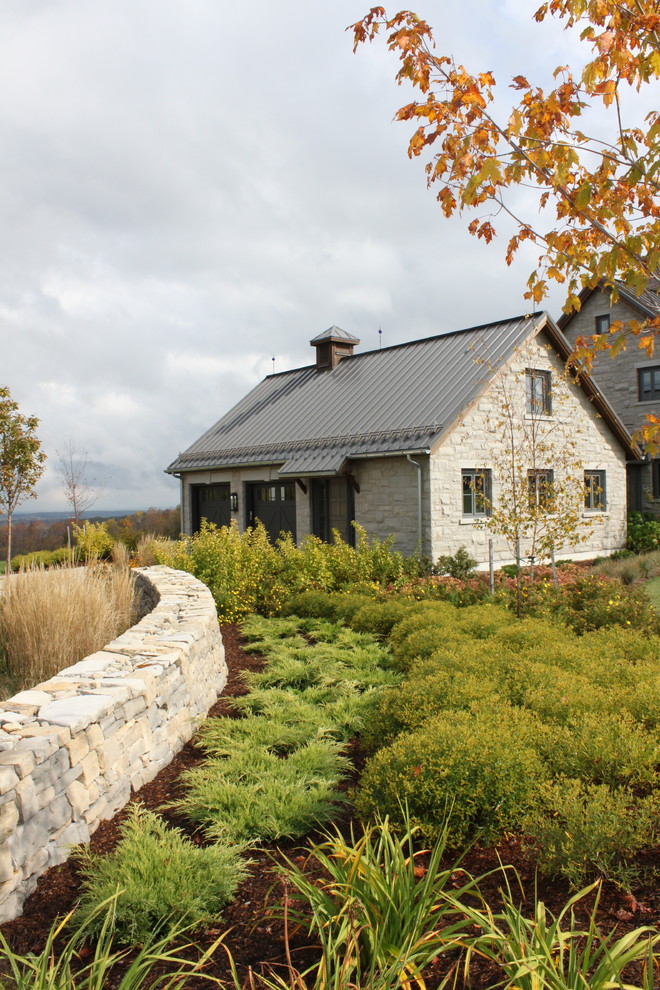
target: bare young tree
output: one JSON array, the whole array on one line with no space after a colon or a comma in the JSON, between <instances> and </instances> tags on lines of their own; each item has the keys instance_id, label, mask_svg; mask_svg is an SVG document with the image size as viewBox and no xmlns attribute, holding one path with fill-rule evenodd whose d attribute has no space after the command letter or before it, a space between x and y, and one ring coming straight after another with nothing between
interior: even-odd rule
<instances>
[{"instance_id":1,"label":"bare young tree","mask_svg":"<svg viewBox=\"0 0 660 990\"><path fill-rule=\"evenodd\" d=\"M95 478L90 477L88 455L86 450L78 454L73 439L69 438L66 448L62 451L57 451L59 463L59 471L63 484L65 496L71 508L71 517L74 524L79 526L82 515L97 501L102 491L95 486Z\"/></svg>"}]
</instances>

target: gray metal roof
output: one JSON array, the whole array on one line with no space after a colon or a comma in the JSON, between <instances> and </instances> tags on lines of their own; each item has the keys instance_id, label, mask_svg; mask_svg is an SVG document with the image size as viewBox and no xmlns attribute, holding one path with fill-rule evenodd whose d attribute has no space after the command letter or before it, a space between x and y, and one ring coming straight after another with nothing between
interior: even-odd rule
<instances>
[{"instance_id":1,"label":"gray metal roof","mask_svg":"<svg viewBox=\"0 0 660 990\"><path fill-rule=\"evenodd\" d=\"M333 326L314 337L309 343L315 345L327 341L339 341L356 345L360 343L360 340L349 333L334 325Z\"/></svg>"},{"instance_id":2,"label":"gray metal roof","mask_svg":"<svg viewBox=\"0 0 660 990\"><path fill-rule=\"evenodd\" d=\"M347 459L367 455L427 450L434 446L485 389L494 371L505 363L522 343L550 324L553 334L558 332L545 312L534 314L346 357L333 369L320 371L313 365L267 377L166 468L168 472L256 464L284 464L279 473L292 477L337 473Z\"/></svg>"}]
</instances>

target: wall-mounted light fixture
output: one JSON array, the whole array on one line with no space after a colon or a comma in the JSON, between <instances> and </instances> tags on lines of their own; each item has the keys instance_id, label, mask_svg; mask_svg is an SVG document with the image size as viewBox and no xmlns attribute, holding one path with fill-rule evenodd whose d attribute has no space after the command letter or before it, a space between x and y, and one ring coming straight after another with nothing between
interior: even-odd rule
<instances>
[{"instance_id":1,"label":"wall-mounted light fixture","mask_svg":"<svg viewBox=\"0 0 660 990\"><path fill-rule=\"evenodd\" d=\"M230 496L231 512L238 512L238 493L232 492Z\"/></svg>"}]
</instances>

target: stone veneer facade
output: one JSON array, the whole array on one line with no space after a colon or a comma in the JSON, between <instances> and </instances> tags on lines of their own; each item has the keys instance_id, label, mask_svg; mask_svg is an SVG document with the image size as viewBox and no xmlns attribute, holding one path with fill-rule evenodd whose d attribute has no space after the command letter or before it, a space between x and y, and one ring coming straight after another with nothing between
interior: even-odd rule
<instances>
[{"instance_id":1,"label":"stone veneer facade","mask_svg":"<svg viewBox=\"0 0 660 990\"><path fill-rule=\"evenodd\" d=\"M629 431L633 433L644 425L648 413L660 416L660 404L657 400L639 401L638 373L640 369L660 366L660 358L657 353L651 358L632 339L626 349L613 358L605 351L595 355L593 367L593 377ZM596 316L609 315L611 323L618 321L640 320L640 313L622 298L610 307L609 293L595 290L584 302L579 312L573 314L565 326L564 333L573 345L578 336L590 336L596 333ZM660 468L655 464L656 476L654 492L653 462L649 458L646 462L630 464L629 507L651 513L660 518Z\"/></svg>"},{"instance_id":2,"label":"stone veneer facade","mask_svg":"<svg viewBox=\"0 0 660 990\"><path fill-rule=\"evenodd\" d=\"M432 558L453 553L462 545L483 565L488 561L488 543L491 535L479 521L462 515L462 470L493 469L503 446L501 431L496 426L502 407L501 392L502 383L524 383L525 368L551 372L553 398L552 415L544 419L553 431L552 447L561 453L563 444L575 441L576 473L581 476L585 470L606 471L606 511L582 512L582 520L586 523L593 522L593 531L587 539L557 555L577 559L586 559L607 554L626 545L626 453L604 421L596 414L588 398L580 388L565 383L562 362L540 334L518 353L507 369L474 405L431 455L430 471L431 477ZM512 550L502 536L493 537L496 565L512 561ZM496 505L501 488L501 481L492 470L492 498ZM537 466L554 469L557 481L562 473L549 456ZM517 422L526 413L519 408Z\"/></svg>"},{"instance_id":3,"label":"stone veneer facade","mask_svg":"<svg viewBox=\"0 0 660 990\"><path fill-rule=\"evenodd\" d=\"M193 734L196 718L205 715L225 686L227 671L215 606L209 589L189 574L163 567L149 567L135 571L143 592L156 606L134 626L98 652L58 673L55 677L4 702L0 715L0 923L16 917L44 871L67 858L72 847L87 842L101 820L111 818L141 786L154 778Z\"/></svg>"}]
</instances>

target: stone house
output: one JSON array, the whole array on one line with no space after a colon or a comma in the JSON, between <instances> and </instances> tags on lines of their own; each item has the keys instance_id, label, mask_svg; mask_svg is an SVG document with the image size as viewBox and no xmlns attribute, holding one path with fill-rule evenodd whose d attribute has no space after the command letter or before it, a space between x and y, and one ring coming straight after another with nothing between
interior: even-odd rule
<instances>
[{"instance_id":1,"label":"stone house","mask_svg":"<svg viewBox=\"0 0 660 990\"><path fill-rule=\"evenodd\" d=\"M595 356L592 371L593 378L628 430L632 434L642 427L648 413L660 416L660 356L648 357L645 350L639 349L634 340L613 359L608 352L598 352ZM578 337L607 333L611 323L618 321L643 320L660 317L660 281L655 280L639 298L620 283L616 283L620 298L612 305L609 290L603 286L583 290L580 295L581 307L579 311L568 315L564 314L557 322L572 346ZM634 459L628 465L628 502L630 511L650 512L660 518L660 457L652 458L648 456L642 459Z\"/></svg>"},{"instance_id":2,"label":"stone house","mask_svg":"<svg viewBox=\"0 0 660 990\"><path fill-rule=\"evenodd\" d=\"M395 533L396 548L409 555L417 548L434 560L463 546L483 565L488 559L489 532L483 527L489 512L497 506L506 485L506 436L515 436L520 449L529 426L548 439L538 450L536 463L525 465L530 498L539 497L540 486L551 481L559 486L564 471L578 478L579 516L596 524L587 539L568 555L576 559L609 553L625 544L626 462L637 455L628 432L589 377L579 386L566 384L563 368L571 347L547 313L537 313L368 352L353 353L360 341L335 326L314 338L315 364L268 376L169 466L167 472L181 478L182 532L195 533L203 518L221 525L234 520L241 530L260 518L274 539L283 529L299 540L309 533L328 541L334 529L351 542L354 520L379 539ZM502 397L519 389L515 424L502 424ZM496 561L511 560L512 550L502 536L493 538ZM572 444L580 454L565 468L565 447Z\"/></svg>"}]
</instances>

